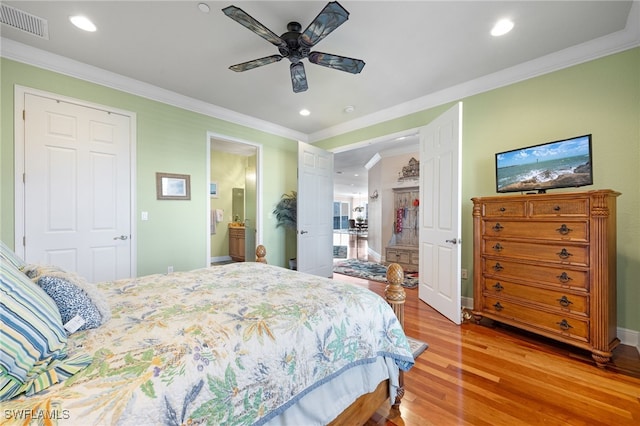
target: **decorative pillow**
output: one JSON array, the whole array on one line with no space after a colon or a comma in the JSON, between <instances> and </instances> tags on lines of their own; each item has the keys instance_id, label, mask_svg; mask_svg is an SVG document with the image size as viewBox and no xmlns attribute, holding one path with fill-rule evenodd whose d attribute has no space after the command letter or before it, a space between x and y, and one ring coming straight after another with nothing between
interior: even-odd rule
<instances>
[{"instance_id":1,"label":"decorative pillow","mask_svg":"<svg viewBox=\"0 0 640 426\"><path fill-rule=\"evenodd\" d=\"M0 339L0 401L14 397L33 374L34 367L41 370L52 362L66 357L66 344L67 338L58 309L52 299L41 289L31 283L25 275L2 257L0 261L0 314L1 318Z\"/></svg>"},{"instance_id":2,"label":"decorative pillow","mask_svg":"<svg viewBox=\"0 0 640 426\"><path fill-rule=\"evenodd\" d=\"M69 334L75 332L99 327L102 323L102 316L100 312L85 292L65 279L46 275L39 278L37 283L54 301L58 307L63 323ZM78 326L69 325L69 322L77 316L82 318Z\"/></svg>"},{"instance_id":3,"label":"decorative pillow","mask_svg":"<svg viewBox=\"0 0 640 426\"><path fill-rule=\"evenodd\" d=\"M88 282L77 274L66 272L54 266L27 265L24 269L25 273L35 282L53 299L57 306L68 334L84 330L98 327L108 321L111 316L109 305L98 288L93 284ZM68 323L77 317L81 318L76 326Z\"/></svg>"},{"instance_id":4,"label":"decorative pillow","mask_svg":"<svg viewBox=\"0 0 640 426\"><path fill-rule=\"evenodd\" d=\"M16 267L17 269L21 269L27 264L23 260L16 255L14 251L9 248L4 242L0 240L0 257Z\"/></svg>"}]
</instances>

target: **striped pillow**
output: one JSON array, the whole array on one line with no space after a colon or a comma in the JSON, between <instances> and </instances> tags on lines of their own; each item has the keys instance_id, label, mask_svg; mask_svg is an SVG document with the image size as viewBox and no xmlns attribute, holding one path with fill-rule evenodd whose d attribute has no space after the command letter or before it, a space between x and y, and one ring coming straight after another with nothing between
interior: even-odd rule
<instances>
[{"instance_id":1,"label":"striped pillow","mask_svg":"<svg viewBox=\"0 0 640 426\"><path fill-rule=\"evenodd\" d=\"M0 338L0 401L13 397L25 383L34 377L33 372L42 371L55 360L63 360L66 356L66 345L67 337L57 307L51 298L40 288L29 280L28 277L4 259L0 259L0 315L1 319Z\"/></svg>"},{"instance_id":2,"label":"striped pillow","mask_svg":"<svg viewBox=\"0 0 640 426\"><path fill-rule=\"evenodd\" d=\"M27 264L23 260L16 255L4 242L0 240L0 257L16 267L17 269L21 269Z\"/></svg>"}]
</instances>

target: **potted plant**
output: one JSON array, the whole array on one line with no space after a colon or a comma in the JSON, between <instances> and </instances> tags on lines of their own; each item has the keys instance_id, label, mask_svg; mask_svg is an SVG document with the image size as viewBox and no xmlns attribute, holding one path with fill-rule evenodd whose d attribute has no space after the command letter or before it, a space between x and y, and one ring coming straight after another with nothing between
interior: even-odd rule
<instances>
[{"instance_id":1,"label":"potted plant","mask_svg":"<svg viewBox=\"0 0 640 426\"><path fill-rule=\"evenodd\" d=\"M356 222L357 222L360 224L364 221L364 217L362 215L363 210L364 212L364 207L360 206L354 208L354 211L358 213L357 217L355 218Z\"/></svg>"},{"instance_id":2,"label":"potted plant","mask_svg":"<svg viewBox=\"0 0 640 426\"><path fill-rule=\"evenodd\" d=\"M276 228L281 226L287 229L295 231L297 230L297 191L290 191L292 192L283 194L281 198L274 208L273 213L277 219ZM296 258L291 258L289 262L290 269L297 270L297 265Z\"/></svg>"}]
</instances>

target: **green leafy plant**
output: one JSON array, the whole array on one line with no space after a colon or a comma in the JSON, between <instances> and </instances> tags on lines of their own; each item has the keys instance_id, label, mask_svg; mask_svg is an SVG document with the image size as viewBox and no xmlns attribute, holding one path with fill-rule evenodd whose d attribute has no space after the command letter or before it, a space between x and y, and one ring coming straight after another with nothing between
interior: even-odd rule
<instances>
[{"instance_id":1,"label":"green leafy plant","mask_svg":"<svg viewBox=\"0 0 640 426\"><path fill-rule=\"evenodd\" d=\"M297 229L297 191L292 191L289 193L283 194L280 200L276 205L273 211L277 221L276 227L284 227L288 229Z\"/></svg>"}]
</instances>

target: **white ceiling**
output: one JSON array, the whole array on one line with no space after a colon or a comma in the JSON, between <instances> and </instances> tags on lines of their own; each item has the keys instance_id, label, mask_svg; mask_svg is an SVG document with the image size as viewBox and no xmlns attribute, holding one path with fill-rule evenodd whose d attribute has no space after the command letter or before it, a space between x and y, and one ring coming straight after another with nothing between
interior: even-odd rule
<instances>
[{"instance_id":1,"label":"white ceiling","mask_svg":"<svg viewBox=\"0 0 640 426\"><path fill-rule=\"evenodd\" d=\"M361 74L354 75L304 62L310 90L296 94L292 92L287 60L240 73L227 69L231 65L278 53L274 46L223 14L220 9L233 3L277 34L283 34L289 21L300 21L304 30L324 6L327 1L227 1L6 1L2 2L47 20L49 39L43 39L2 24L2 56L46 67L153 98L187 104L229 120L309 142L399 116L640 44L638 32L638 3L622 1L339 1L350 13L349 20L311 49L365 60L366 64ZM353 165L360 169L381 146L369 150L336 155L336 170L343 168L343 176L354 174ZM69 24L69 15L82 14L90 18L99 29L92 34L81 31ZM496 20L507 17L515 21L515 28L507 35L496 39L488 33ZM111 72L102 76L82 63ZM203 13L197 4L206 3L211 11ZM349 185L345 192L362 192L359 182L355 190ZM312 112L305 118L298 113L304 107ZM348 105L355 108L350 114L343 111Z\"/></svg>"}]
</instances>

